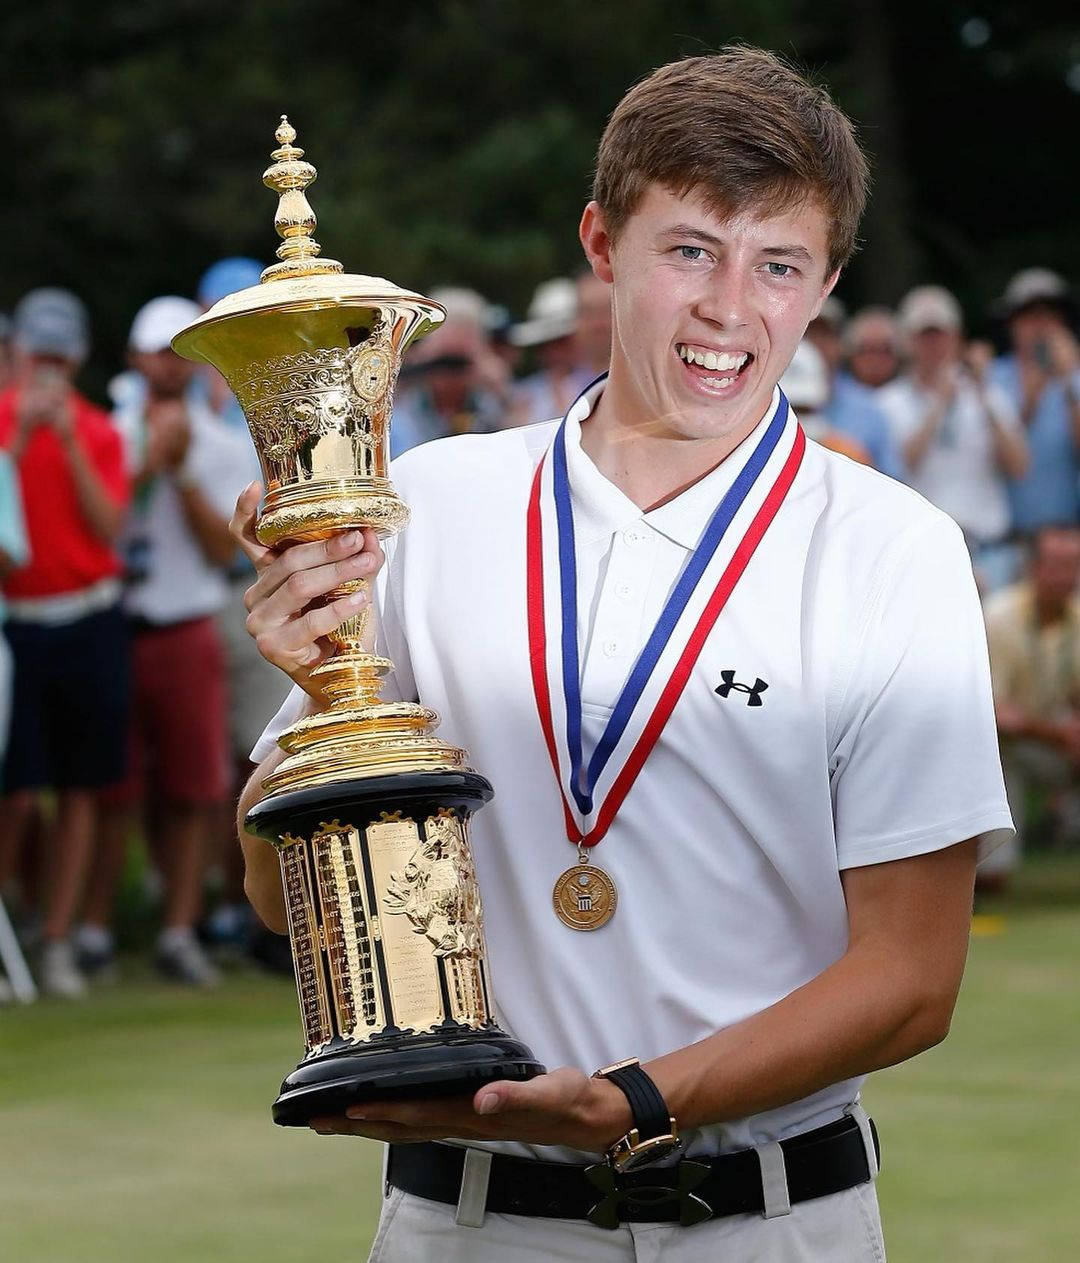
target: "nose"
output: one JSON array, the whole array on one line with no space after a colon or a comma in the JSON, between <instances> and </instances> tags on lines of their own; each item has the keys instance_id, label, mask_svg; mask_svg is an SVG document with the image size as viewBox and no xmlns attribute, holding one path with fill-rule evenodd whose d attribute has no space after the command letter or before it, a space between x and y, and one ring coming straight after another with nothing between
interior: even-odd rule
<instances>
[{"instance_id":1,"label":"nose","mask_svg":"<svg viewBox=\"0 0 1080 1263\"><path fill-rule=\"evenodd\" d=\"M695 314L704 320L725 330L730 331L748 323L751 298L749 287L749 277L729 259L721 262L703 279L703 286L695 306Z\"/></svg>"}]
</instances>

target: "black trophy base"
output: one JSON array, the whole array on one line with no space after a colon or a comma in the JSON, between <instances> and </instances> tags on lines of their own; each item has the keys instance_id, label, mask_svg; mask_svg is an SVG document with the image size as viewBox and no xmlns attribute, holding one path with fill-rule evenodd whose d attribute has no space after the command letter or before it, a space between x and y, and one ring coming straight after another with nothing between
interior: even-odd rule
<instances>
[{"instance_id":1,"label":"black trophy base","mask_svg":"<svg viewBox=\"0 0 1080 1263\"><path fill-rule=\"evenodd\" d=\"M272 1110L274 1122L282 1126L306 1126L314 1117L342 1115L347 1107L364 1101L421 1099L473 1093L484 1084L498 1080L525 1081L545 1072L526 1045L510 1036L493 1022L477 1030L448 1020L433 1030L416 1034L390 1025L384 1032L358 1045L336 1036L323 1049L306 1057L283 1082ZM493 796L490 784L477 772L464 770L391 774L279 793L259 802L245 818L246 829L276 844L286 832L307 837L324 821L335 818L363 829L384 810L403 810L419 818L451 807L469 815Z\"/></svg>"},{"instance_id":2,"label":"black trophy base","mask_svg":"<svg viewBox=\"0 0 1080 1263\"><path fill-rule=\"evenodd\" d=\"M426 1036L383 1037L360 1048L343 1044L305 1060L285 1080L272 1109L273 1121L280 1126L307 1126L314 1117L343 1115L347 1107L364 1101L422 1099L473 1093L486 1083L498 1080L525 1081L545 1072L526 1046L493 1025L482 1031L454 1026Z\"/></svg>"}]
</instances>

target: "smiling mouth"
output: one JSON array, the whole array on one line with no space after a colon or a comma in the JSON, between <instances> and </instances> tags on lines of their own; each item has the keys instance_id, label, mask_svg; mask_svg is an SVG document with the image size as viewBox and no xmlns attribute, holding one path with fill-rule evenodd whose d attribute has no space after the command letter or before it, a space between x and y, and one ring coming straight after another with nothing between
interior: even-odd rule
<instances>
[{"instance_id":1,"label":"smiling mouth","mask_svg":"<svg viewBox=\"0 0 1080 1263\"><path fill-rule=\"evenodd\" d=\"M718 351L693 344L677 343L675 349L677 354L687 367L706 384L721 388L732 385L755 358L747 351Z\"/></svg>"}]
</instances>

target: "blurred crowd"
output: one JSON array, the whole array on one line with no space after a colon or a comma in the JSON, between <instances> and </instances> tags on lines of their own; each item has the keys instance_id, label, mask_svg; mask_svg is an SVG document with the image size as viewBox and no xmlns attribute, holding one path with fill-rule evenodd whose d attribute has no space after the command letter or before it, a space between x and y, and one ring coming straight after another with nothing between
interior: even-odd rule
<instances>
[{"instance_id":1,"label":"blurred crowd","mask_svg":"<svg viewBox=\"0 0 1080 1263\"><path fill-rule=\"evenodd\" d=\"M142 842L142 876L158 910L153 962L166 977L197 987L216 983L220 951L258 943L244 895L231 808L250 767L249 752L284 695L288 681L261 659L246 631L243 595L252 577L227 528L237 496L260 472L243 415L219 376L171 351L172 336L222 296L258 282L258 263L226 258L205 272L194 299L164 295L145 304L131 321L126 364L109 385L110 410L95 407L76 387L92 336L85 307L75 295L59 289L34 289L0 323L0 753L4 793L0 830L0 965L22 946L44 991L73 999L116 972L115 903L132 847ZM979 879L986 887L1005 885L1029 836L1072 845L1080 830L1080 352L1073 295L1063 277L1035 267L1013 277L993 313L997 344L967 338L960 303L944 288L920 285L893 310L874 306L849 314L835 297L826 301L781 383L811 438L908 484L952 517L964 531L984 600L1003 761L1019 839L990 858ZM466 287L433 291L448 313L443 325L409 354L394 398L392 454L435 438L532 423L559 415L608 364L612 327L608 286L587 274L542 283L521 321ZM0 999L11 990L0 969Z\"/></svg>"}]
</instances>

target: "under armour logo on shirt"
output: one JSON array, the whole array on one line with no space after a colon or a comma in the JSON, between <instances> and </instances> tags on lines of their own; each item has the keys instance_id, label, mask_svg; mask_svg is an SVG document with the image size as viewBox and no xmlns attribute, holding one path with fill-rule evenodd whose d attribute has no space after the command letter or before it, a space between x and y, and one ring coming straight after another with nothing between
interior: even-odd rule
<instances>
[{"instance_id":1,"label":"under armour logo on shirt","mask_svg":"<svg viewBox=\"0 0 1080 1263\"><path fill-rule=\"evenodd\" d=\"M722 683L713 691L722 698L727 698L732 691L748 694L747 706L758 707L763 705L760 695L770 687L764 680L757 678L753 686L735 681L735 670L721 670Z\"/></svg>"}]
</instances>

